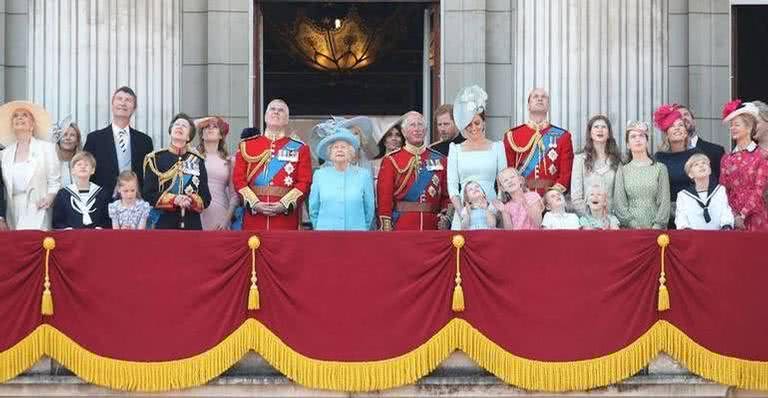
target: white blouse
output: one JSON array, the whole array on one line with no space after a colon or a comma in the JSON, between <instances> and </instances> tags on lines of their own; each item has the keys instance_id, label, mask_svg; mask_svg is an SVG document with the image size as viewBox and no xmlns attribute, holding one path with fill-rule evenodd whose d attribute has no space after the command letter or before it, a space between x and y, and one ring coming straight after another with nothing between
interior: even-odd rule
<instances>
[{"instance_id":1,"label":"white blouse","mask_svg":"<svg viewBox=\"0 0 768 398\"><path fill-rule=\"evenodd\" d=\"M578 215L574 213L559 213L547 212L544 216L542 222L542 228L546 229L577 230L581 228Z\"/></svg>"}]
</instances>

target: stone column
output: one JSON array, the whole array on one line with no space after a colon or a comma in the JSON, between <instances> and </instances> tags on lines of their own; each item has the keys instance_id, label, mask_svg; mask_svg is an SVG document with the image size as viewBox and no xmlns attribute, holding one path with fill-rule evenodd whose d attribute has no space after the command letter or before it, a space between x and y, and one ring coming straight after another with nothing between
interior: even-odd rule
<instances>
[{"instance_id":1,"label":"stone column","mask_svg":"<svg viewBox=\"0 0 768 398\"><path fill-rule=\"evenodd\" d=\"M69 115L79 123L83 134L104 127L111 121L111 95L117 87L125 85L132 87L138 95L137 108L132 125L152 136L156 148L164 146L167 141L167 126L173 115L179 110L180 28L180 0L98 0L85 2L74 0L33 0L26 2L30 16L26 21L29 27L29 75L27 92L32 100L45 106L56 121Z\"/></svg>"},{"instance_id":2,"label":"stone column","mask_svg":"<svg viewBox=\"0 0 768 398\"><path fill-rule=\"evenodd\" d=\"M0 41L4 46L4 50L0 50L0 102L4 102L30 98L27 94L28 13L27 0L0 0Z\"/></svg>"},{"instance_id":3,"label":"stone column","mask_svg":"<svg viewBox=\"0 0 768 398\"><path fill-rule=\"evenodd\" d=\"M688 48L689 70L689 102L696 115L698 134L705 139L722 145L726 148L730 148L730 140L728 132L721 122L721 112L723 104L731 98L730 66L731 60L730 4L728 0L688 0L688 23L689 31Z\"/></svg>"},{"instance_id":4,"label":"stone column","mask_svg":"<svg viewBox=\"0 0 768 398\"><path fill-rule=\"evenodd\" d=\"M513 39L515 43L512 57L514 78L511 115L513 124L524 123L527 118L527 95L532 88L539 86L549 90L551 97L551 122L569 130L574 134L574 149L580 150L583 146L586 124L590 117L597 114L605 114L612 120L617 140L623 148L623 127L630 118L650 121L654 108L668 99L668 0L555 0L551 1L521 0L513 12Z\"/></svg>"},{"instance_id":5,"label":"stone column","mask_svg":"<svg viewBox=\"0 0 768 398\"><path fill-rule=\"evenodd\" d=\"M443 97L446 103L452 103L460 90L467 85L477 84L487 90L486 77L486 0L446 0L441 2L442 11L444 15L442 27L444 60L443 77L445 81ZM491 0L487 3L503 2L503 0Z\"/></svg>"},{"instance_id":6,"label":"stone column","mask_svg":"<svg viewBox=\"0 0 768 398\"><path fill-rule=\"evenodd\" d=\"M195 117L210 115L220 115L229 121L231 132L227 140L231 149L235 148L241 130L249 125L249 97L251 89L251 72L249 52L252 34L250 30L251 1L247 0L220 1L216 0L185 0L183 6L181 89L181 108Z\"/></svg>"}]
</instances>

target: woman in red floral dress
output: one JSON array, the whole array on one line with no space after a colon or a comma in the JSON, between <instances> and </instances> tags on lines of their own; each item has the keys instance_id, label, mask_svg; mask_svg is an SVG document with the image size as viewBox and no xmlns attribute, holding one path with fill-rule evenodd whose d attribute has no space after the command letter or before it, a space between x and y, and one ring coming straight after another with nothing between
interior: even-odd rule
<instances>
[{"instance_id":1,"label":"woman in red floral dress","mask_svg":"<svg viewBox=\"0 0 768 398\"><path fill-rule=\"evenodd\" d=\"M768 152L760 148L754 140L757 122L755 115L760 111L751 103L743 103L739 100L734 100L726 104L723 110L724 123L729 123L729 131L736 145L732 152L722 158L720 182L726 189L729 203L734 211L736 227L752 231L768 231L768 209L763 195L768 185Z\"/></svg>"}]
</instances>

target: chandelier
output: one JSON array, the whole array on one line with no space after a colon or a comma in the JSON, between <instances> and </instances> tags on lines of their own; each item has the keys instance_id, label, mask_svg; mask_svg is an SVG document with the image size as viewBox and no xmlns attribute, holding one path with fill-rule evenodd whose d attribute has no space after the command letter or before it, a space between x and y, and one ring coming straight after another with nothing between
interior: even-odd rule
<instances>
[{"instance_id":1,"label":"chandelier","mask_svg":"<svg viewBox=\"0 0 768 398\"><path fill-rule=\"evenodd\" d=\"M379 23L363 20L354 6L341 8L337 5L327 5L317 10L310 17L305 9L299 10L293 23L286 29L281 29L281 38L293 54L309 67L322 71L337 72L348 72L364 68L374 63L387 46L383 40L394 42L392 35L397 33L397 29L387 30L388 35L381 34L391 22L397 18L397 11Z\"/></svg>"}]
</instances>

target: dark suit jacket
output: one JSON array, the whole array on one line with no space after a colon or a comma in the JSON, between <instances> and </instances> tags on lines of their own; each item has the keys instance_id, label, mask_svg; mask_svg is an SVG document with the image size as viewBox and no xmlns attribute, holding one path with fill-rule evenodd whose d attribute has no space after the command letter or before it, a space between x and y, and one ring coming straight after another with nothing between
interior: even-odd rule
<instances>
[{"instance_id":1,"label":"dark suit jacket","mask_svg":"<svg viewBox=\"0 0 768 398\"><path fill-rule=\"evenodd\" d=\"M460 144L466 140L460 132L453 140L449 141L439 141L429 146L433 149L448 157L449 147L451 143Z\"/></svg>"},{"instance_id":2,"label":"dark suit jacket","mask_svg":"<svg viewBox=\"0 0 768 398\"><path fill-rule=\"evenodd\" d=\"M88 134L86 142L84 146L84 150L89 152L96 158L96 171L90 180L102 187L111 198L112 196L119 171L114 137L111 124L103 129L92 132ZM149 153L153 151L153 146L152 139L147 135L130 127L131 162L132 170L138 175L139 187L140 191L144 180L143 163L145 156Z\"/></svg>"},{"instance_id":3,"label":"dark suit jacket","mask_svg":"<svg viewBox=\"0 0 768 398\"><path fill-rule=\"evenodd\" d=\"M723 147L719 145L712 143L706 141L699 137L696 144L696 149L702 152L709 158L711 163L712 174L719 182L720 172L720 166L721 160L724 155L725 151Z\"/></svg>"}]
</instances>

